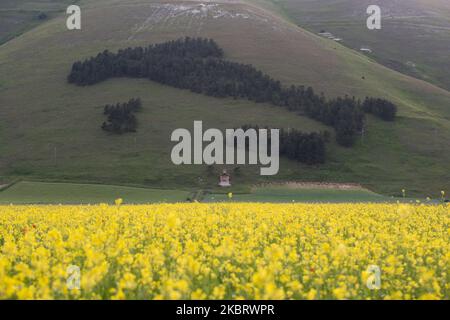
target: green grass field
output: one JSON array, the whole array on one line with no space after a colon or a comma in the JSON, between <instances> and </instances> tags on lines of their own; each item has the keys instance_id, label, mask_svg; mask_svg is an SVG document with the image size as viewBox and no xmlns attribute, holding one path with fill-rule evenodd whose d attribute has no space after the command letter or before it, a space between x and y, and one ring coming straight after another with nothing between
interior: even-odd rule
<instances>
[{"instance_id":1,"label":"green grass field","mask_svg":"<svg viewBox=\"0 0 450 320\"><path fill-rule=\"evenodd\" d=\"M175 190L152 189L123 186L65 183L36 182L22 181L0 191L0 204L91 204L106 203L113 204L116 199L121 198L128 204L163 203L186 202L194 193L189 191ZM198 201L205 202L266 202L281 203L304 202L328 202L332 203L339 202L392 202L400 199L383 196L362 188L350 188L350 189L311 187L294 188L285 186L263 186L244 191L233 189L216 189L219 193L208 193ZM239 193L234 193L231 200L226 192L235 190Z\"/></svg>"},{"instance_id":2,"label":"green grass field","mask_svg":"<svg viewBox=\"0 0 450 320\"><path fill-rule=\"evenodd\" d=\"M257 167L244 167L239 175L233 175L236 188L243 189L260 182L304 181L355 182L384 195L399 195L402 189L407 189L414 195L433 196L443 190L450 190L450 142L450 92L383 67L367 57L298 27L273 11L270 5L260 9L256 0L250 5L223 3L220 8L230 13L245 13L249 18L216 18L211 14L204 17L173 13L179 1L168 1L173 6L160 7L152 1L144 3L136 0L98 1L80 1L83 11L82 31L65 30L65 18L63 14L0 46L0 178L0 183L14 179L131 185L159 188L190 190L208 189L214 187L222 168L218 165L212 175L204 166L175 167L170 160L170 133L177 128L192 128L193 120L203 120L204 126L225 129L248 123L312 131L322 130L327 128L312 120L276 107L239 100L211 98L141 80L131 79L113 79L91 87L76 87L67 83L66 78L73 62L107 49L116 50L130 46L141 46L186 36L212 37L225 49L225 58L251 64L288 84L310 85L329 96L349 94L362 98L368 95L387 98L399 104L399 120L387 124L369 116L368 131L354 149L344 149L332 143L328 146L328 163L312 168L282 158L279 175L271 179L259 176ZM126 101L133 97L141 97L144 110L138 114L138 133L114 137L99 129L103 120L102 105Z\"/></svg>"},{"instance_id":3,"label":"green grass field","mask_svg":"<svg viewBox=\"0 0 450 320\"><path fill-rule=\"evenodd\" d=\"M172 190L150 189L121 186L60 183L52 183L32 182L22 181L0 192L0 204L83 204L114 203L115 199L122 198L124 202L130 204L155 203L162 202L167 203L184 202L189 197L190 193L186 191Z\"/></svg>"},{"instance_id":4,"label":"green grass field","mask_svg":"<svg viewBox=\"0 0 450 320\"><path fill-rule=\"evenodd\" d=\"M227 194L210 194L205 197L203 202L259 202L282 203L303 202L327 202L331 203L344 202L385 202L396 201L397 199L382 196L364 189L345 190L312 188L292 189L284 187L268 187L264 188L258 188L253 193L247 194L233 194L231 200Z\"/></svg>"}]
</instances>

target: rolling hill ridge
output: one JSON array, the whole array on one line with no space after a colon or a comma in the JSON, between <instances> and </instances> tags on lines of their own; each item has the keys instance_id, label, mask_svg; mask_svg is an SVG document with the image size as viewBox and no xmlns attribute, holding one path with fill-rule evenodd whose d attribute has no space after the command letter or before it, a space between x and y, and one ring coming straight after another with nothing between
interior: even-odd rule
<instances>
[{"instance_id":1,"label":"rolling hill ridge","mask_svg":"<svg viewBox=\"0 0 450 320\"><path fill-rule=\"evenodd\" d=\"M450 3L444 0L338 0L281 0L276 2L280 11L285 12L286 16L295 23L315 33L325 30L340 39L340 43L359 51L362 47L372 50L368 55L384 65L401 72L433 83L448 90L450 89L450 78L447 71L450 67L450 60L447 55L450 50ZM368 30L366 26L367 15L366 10L370 5L377 5L381 8L382 20L382 30Z\"/></svg>"}]
</instances>

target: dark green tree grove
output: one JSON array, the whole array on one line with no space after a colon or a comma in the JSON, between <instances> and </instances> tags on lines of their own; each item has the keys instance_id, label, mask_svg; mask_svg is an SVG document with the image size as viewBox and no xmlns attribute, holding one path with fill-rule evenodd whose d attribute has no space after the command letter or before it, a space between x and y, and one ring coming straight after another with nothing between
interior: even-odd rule
<instances>
[{"instance_id":1,"label":"dark green tree grove","mask_svg":"<svg viewBox=\"0 0 450 320\"><path fill-rule=\"evenodd\" d=\"M212 39L194 38L186 38L153 45L145 48L137 47L120 50L116 53L105 51L84 61L75 62L68 77L68 81L81 86L90 85L100 82L112 77L123 77L146 78L159 83L205 95L221 98L228 97L246 99L260 103L270 103L310 117L335 128L337 142L344 146L352 146L364 125L364 112L369 112L385 120L394 120L396 112L395 105L385 100L369 98L362 103L358 100L346 96L334 99L326 99L322 94L318 94L310 87L299 86L283 87L280 82L250 65L223 60L223 51Z\"/></svg>"},{"instance_id":2,"label":"dark green tree grove","mask_svg":"<svg viewBox=\"0 0 450 320\"><path fill-rule=\"evenodd\" d=\"M327 132L319 133L307 133L294 129L280 129L280 155L296 161L310 165L325 164L326 156L326 142L328 134ZM243 125L241 128L245 131L249 129L254 129L258 132L259 129L270 129L267 127L260 127L257 125ZM270 148L271 138L269 133L269 142L268 151Z\"/></svg>"},{"instance_id":3,"label":"dark green tree grove","mask_svg":"<svg viewBox=\"0 0 450 320\"><path fill-rule=\"evenodd\" d=\"M107 121L102 124L102 129L108 132L118 134L122 134L128 132L135 132L137 127L137 120L134 113L140 110L142 106L141 101L138 97L137 99L132 99L125 103L118 103L115 105L106 105L104 108L104 113L107 117Z\"/></svg>"}]
</instances>

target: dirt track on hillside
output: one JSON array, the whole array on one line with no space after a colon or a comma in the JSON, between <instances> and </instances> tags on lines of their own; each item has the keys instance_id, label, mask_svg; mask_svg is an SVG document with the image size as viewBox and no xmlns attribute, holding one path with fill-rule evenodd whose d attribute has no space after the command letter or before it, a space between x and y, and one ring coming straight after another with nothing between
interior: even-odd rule
<instances>
[{"instance_id":1,"label":"dirt track on hillside","mask_svg":"<svg viewBox=\"0 0 450 320\"><path fill-rule=\"evenodd\" d=\"M368 190L362 186L358 184L348 183L339 183L317 182L280 182L278 183L272 183L258 184L255 188L264 187L286 187L290 189L326 189L347 190Z\"/></svg>"}]
</instances>

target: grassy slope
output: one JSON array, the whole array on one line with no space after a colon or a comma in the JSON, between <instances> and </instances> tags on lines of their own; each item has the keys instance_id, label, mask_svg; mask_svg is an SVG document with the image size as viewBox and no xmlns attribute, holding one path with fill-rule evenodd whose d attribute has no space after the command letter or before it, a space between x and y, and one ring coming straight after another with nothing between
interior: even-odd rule
<instances>
[{"instance_id":1,"label":"grassy slope","mask_svg":"<svg viewBox=\"0 0 450 320\"><path fill-rule=\"evenodd\" d=\"M372 56L382 63L401 72L432 82L446 89L450 89L450 78L447 71L450 67L450 60L447 55L450 50L450 3L445 0L402 0L398 1L384 0L280 0L276 2L289 16L294 22L315 32L325 29L344 39L344 44L357 50L364 46L369 47L373 50ZM366 8L374 3L381 7L383 16L382 23L382 30L372 31L367 29L366 24L367 15Z\"/></svg>"},{"instance_id":2,"label":"grassy slope","mask_svg":"<svg viewBox=\"0 0 450 320\"><path fill-rule=\"evenodd\" d=\"M169 133L176 128L191 127L193 120L203 120L208 127L226 128L249 122L307 130L324 128L318 123L273 107L243 101L221 100L201 96L155 84L145 80L115 79L89 88L80 88L66 84L65 79L73 61L96 53L106 48L111 50L186 36L214 37L225 50L227 58L253 64L288 84L308 84L330 95L352 94L362 97L368 94L386 97L399 103L401 117L397 123L389 124L370 118L369 132L362 143L351 151L331 145L328 165L312 169L283 159L278 180L308 180L358 182L382 192L392 194L403 188L422 194L433 194L442 189L449 189L449 175L450 147L447 139L450 132L450 93L382 67L366 57L296 27L270 12L239 5L225 5L225 9L248 13L255 19L218 19L181 16L169 19L146 3L129 0L111 1L83 1L83 31L66 31L63 17L51 21L0 47L0 137L5 143L0 144L0 175L41 179L115 183L128 183L186 189L214 186L217 175L208 176L204 167L175 167L170 162ZM139 116L140 128L138 133L118 137L105 135L98 127L103 121L100 106L139 95L144 101L144 110ZM257 168L250 168L234 179L238 187L262 180L257 174Z\"/></svg>"},{"instance_id":3,"label":"grassy slope","mask_svg":"<svg viewBox=\"0 0 450 320\"><path fill-rule=\"evenodd\" d=\"M44 20L37 19L40 13L45 13L49 19L55 17L58 13L62 11L70 4L76 4L79 0L2 0L0 3L0 44L4 43L18 36L44 22Z\"/></svg>"},{"instance_id":4,"label":"grassy slope","mask_svg":"<svg viewBox=\"0 0 450 320\"><path fill-rule=\"evenodd\" d=\"M26 182L20 182L5 190L0 192L0 204L37 204L41 203L50 204L77 204L114 203L115 199L122 198L128 204L164 202L184 202L189 196L189 192L183 191L149 189L128 187L104 185L93 185L85 184Z\"/></svg>"}]
</instances>

